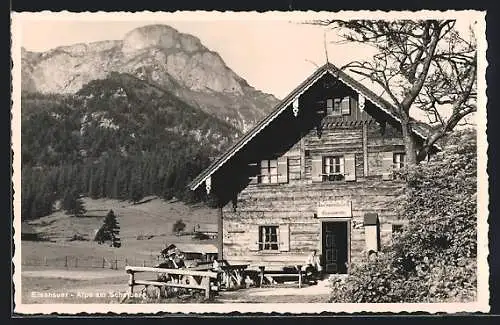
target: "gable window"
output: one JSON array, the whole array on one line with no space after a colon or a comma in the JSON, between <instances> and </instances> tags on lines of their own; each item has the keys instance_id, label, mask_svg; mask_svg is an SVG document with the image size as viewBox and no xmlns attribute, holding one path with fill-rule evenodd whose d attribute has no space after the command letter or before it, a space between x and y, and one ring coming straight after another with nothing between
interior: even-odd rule
<instances>
[{"instance_id":1,"label":"gable window","mask_svg":"<svg viewBox=\"0 0 500 325\"><path fill-rule=\"evenodd\" d=\"M404 157L405 159L405 154L403 153L394 153L393 158L393 165L395 170L400 169L404 167L404 161L405 163Z\"/></svg>"},{"instance_id":2,"label":"gable window","mask_svg":"<svg viewBox=\"0 0 500 325\"><path fill-rule=\"evenodd\" d=\"M335 98L331 99L331 98L326 100L327 115L332 116L340 116L342 115L341 110L341 99L339 98Z\"/></svg>"},{"instance_id":3,"label":"gable window","mask_svg":"<svg viewBox=\"0 0 500 325\"><path fill-rule=\"evenodd\" d=\"M278 164L277 159L273 159L271 160L262 160L261 163L261 169L260 173L259 182L263 184L271 184L278 183Z\"/></svg>"},{"instance_id":4,"label":"gable window","mask_svg":"<svg viewBox=\"0 0 500 325\"><path fill-rule=\"evenodd\" d=\"M278 246L278 231L279 227L277 226L259 226L259 250L268 251L266 250L274 251L279 249Z\"/></svg>"},{"instance_id":5,"label":"gable window","mask_svg":"<svg viewBox=\"0 0 500 325\"><path fill-rule=\"evenodd\" d=\"M323 181L338 181L344 179L344 156L327 156L323 158Z\"/></svg>"},{"instance_id":6,"label":"gable window","mask_svg":"<svg viewBox=\"0 0 500 325\"><path fill-rule=\"evenodd\" d=\"M352 98L348 96L341 98L331 98L326 100L326 111L328 116L337 116L350 115L351 113Z\"/></svg>"}]
</instances>

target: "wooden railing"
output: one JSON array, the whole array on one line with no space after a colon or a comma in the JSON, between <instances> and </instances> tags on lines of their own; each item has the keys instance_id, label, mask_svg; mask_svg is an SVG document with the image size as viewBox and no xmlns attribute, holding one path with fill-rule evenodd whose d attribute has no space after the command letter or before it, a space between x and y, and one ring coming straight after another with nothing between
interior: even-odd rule
<instances>
[{"instance_id":1,"label":"wooden railing","mask_svg":"<svg viewBox=\"0 0 500 325\"><path fill-rule=\"evenodd\" d=\"M211 288L211 279L217 279L217 273L209 271L198 271L186 269L170 269L149 267L131 266L126 266L125 269L129 276L129 283L128 281L130 297L132 296L134 291L134 286L140 285L149 286L154 286L159 288L164 287L174 287L192 289L196 289L204 291L206 299L210 298ZM141 272L148 272L161 274L165 276L166 281L144 280L139 280L135 279L135 273L139 273Z\"/></svg>"}]
</instances>

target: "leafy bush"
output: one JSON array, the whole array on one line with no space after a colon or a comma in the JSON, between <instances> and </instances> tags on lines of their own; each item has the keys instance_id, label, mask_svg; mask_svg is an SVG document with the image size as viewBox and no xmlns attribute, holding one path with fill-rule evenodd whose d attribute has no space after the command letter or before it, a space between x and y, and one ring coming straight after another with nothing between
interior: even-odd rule
<instances>
[{"instance_id":1,"label":"leafy bush","mask_svg":"<svg viewBox=\"0 0 500 325\"><path fill-rule=\"evenodd\" d=\"M180 219L174 223L172 228L172 232L176 234L180 234L181 232L185 230L186 226L186 224Z\"/></svg>"},{"instance_id":2,"label":"leafy bush","mask_svg":"<svg viewBox=\"0 0 500 325\"><path fill-rule=\"evenodd\" d=\"M389 247L374 260L365 260L353 266L348 278L333 280L331 302L451 302L475 300L477 283L476 272L477 241L476 234L476 197L477 191L476 178L476 147L475 132L464 131L457 134L459 141L450 141L448 147L428 162L403 171L398 175L407 181L407 189L404 197L397 203L400 215L409 222L400 235L393 238L393 245Z\"/></svg>"}]
</instances>

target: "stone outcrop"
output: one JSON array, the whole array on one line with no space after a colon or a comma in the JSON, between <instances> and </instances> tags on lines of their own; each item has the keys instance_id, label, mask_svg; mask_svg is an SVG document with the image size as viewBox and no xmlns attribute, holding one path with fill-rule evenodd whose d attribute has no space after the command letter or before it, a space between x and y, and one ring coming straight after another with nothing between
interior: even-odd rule
<instances>
[{"instance_id":1,"label":"stone outcrop","mask_svg":"<svg viewBox=\"0 0 500 325\"><path fill-rule=\"evenodd\" d=\"M182 99L218 117L231 123L244 131L268 113L277 102L274 96L262 93L249 86L245 80L228 68L219 54L208 49L194 36L182 33L169 26L163 25L149 25L132 30L126 34L123 40L105 41L59 47L43 53L36 53L22 50L22 85L23 91L33 92L70 94L75 93L85 84L92 80L105 78L111 71L129 73L139 78L168 89Z\"/></svg>"}]
</instances>

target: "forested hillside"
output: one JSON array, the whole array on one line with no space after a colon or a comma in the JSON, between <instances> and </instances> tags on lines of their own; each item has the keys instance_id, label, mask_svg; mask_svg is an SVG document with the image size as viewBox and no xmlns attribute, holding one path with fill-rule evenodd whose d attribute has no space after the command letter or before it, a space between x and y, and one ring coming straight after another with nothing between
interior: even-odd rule
<instances>
[{"instance_id":1,"label":"forested hillside","mask_svg":"<svg viewBox=\"0 0 500 325\"><path fill-rule=\"evenodd\" d=\"M185 189L185 185L209 164L210 158L217 155L241 133L233 126L216 118L197 108L191 106L165 90L127 74L113 73L107 78L90 82L74 95L60 95L22 94L22 220L39 217L50 213L55 202L69 192L94 198L106 197L138 201L144 196L153 194L168 199L175 197L188 202L201 199Z\"/></svg>"}]
</instances>

